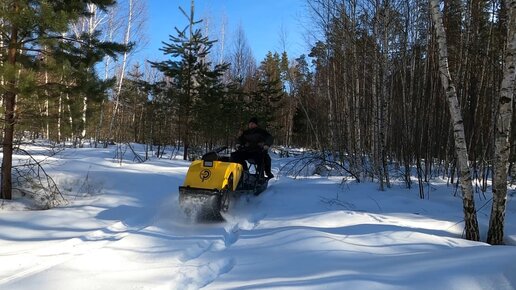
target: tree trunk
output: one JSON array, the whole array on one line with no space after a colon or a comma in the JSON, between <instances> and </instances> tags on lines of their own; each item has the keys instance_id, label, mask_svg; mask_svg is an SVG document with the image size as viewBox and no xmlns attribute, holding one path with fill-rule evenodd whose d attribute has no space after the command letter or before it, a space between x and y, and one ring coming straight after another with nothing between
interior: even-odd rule
<instances>
[{"instance_id":1,"label":"tree trunk","mask_svg":"<svg viewBox=\"0 0 516 290\"><path fill-rule=\"evenodd\" d=\"M107 139L111 136L107 136L108 138L103 134L101 138L101 130L104 126L104 118L106 101L102 100L100 107L100 112L99 121L96 127L95 136L95 145L102 138L104 143L103 146L107 148L108 143ZM114 11L110 10L108 14L108 28L107 26L108 31L107 36L108 34L108 41L112 42L114 33ZM111 58L110 56L106 56L104 60L104 81L107 81L109 77L109 70L110 66Z\"/></svg>"},{"instance_id":2,"label":"tree trunk","mask_svg":"<svg viewBox=\"0 0 516 290\"><path fill-rule=\"evenodd\" d=\"M88 98L89 98L88 94L84 94L83 99L82 115L81 117L82 125L82 129L79 136L80 138L80 142L79 146L82 147L83 145L82 143L86 136L87 122L88 102ZM87 32L90 37L94 34L96 28L100 22L97 19L97 9L96 5L92 4L88 4L88 9L90 14L88 24L88 30ZM88 68L87 71L89 72L93 68Z\"/></svg>"},{"instance_id":3,"label":"tree trunk","mask_svg":"<svg viewBox=\"0 0 516 290\"><path fill-rule=\"evenodd\" d=\"M359 176L361 180L364 176L362 158L362 145L360 113L360 84L357 45L355 41L350 42L352 46L351 63L351 71L352 85L350 86L351 92L351 106L352 122L349 122L351 127L350 129L350 133L353 137L354 142L352 142L353 154L353 166L352 170L354 171L356 176ZM353 40L357 38L356 24L357 22L357 0L350 1L351 9L351 36Z\"/></svg>"},{"instance_id":4,"label":"tree trunk","mask_svg":"<svg viewBox=\"0 0 516 290\"><path fill-rule=\"evenodd\" d=\"M81 142L80 147L82 147L82 141L86 136L87 119L88 101L88 97L86 93L83 98L83 102L82 117L81 116L82 122L82 129L80 135Z\"/></svg>"},{"instance_id":5,"label":"tree trunk","mask_svg":"<svg viewBox=\"0 0 516 290\"><path fill-rule=\"evenodd\" d=\"M371 88L373 102L372 106L373 114L373 135L372 137L374 173L377 175L381 192L385 190L385 183L382 153L382 141L383 135L381 131L383 126L382 125L383 111L382 113L383 106L382 85L380 83L380 93L378 90L378 82L381 82L380 77L380 72L382 67L382 63L377 63L380 59L380 54L378 51L379 47L377 41L380 36L379 31L381 23L376 19L373 24L373 35L375 48L374 51L374 62L372 69L372 77L373 79ZM376 0L375 5L376 13L379 13L380 1Z\"/></svg>"},{"instance_id":6,"label":"tree trunk","mask_svg":"<svg viewBox=\"0 0 516 290\"><path fill-rule=\"evenodd\" d=\"M389 105L389 99L387 93L388 71L387 67L388 65L388 48L389 44L388 39L388 27L390 20L388 2L383 2L384 12L382 18L383 22L381 26L383 30L381 39L382 43L381 71L382 75L381 90L379 103L380 107L379 118L380 116L379 125L379 145L383 178L387 187L390 187L389 174L387 164L387 151L386 147L387 139L386 141L388 127L387 120Z\"/></svg>"},{"instance_id":7,"label":"tree trunk","mask_svg":"<svg viewBox=\"0 0 516 290\"><path fill-rule=\"evenodd\" d=\"M431 11L434 22L439 50L439 70L443 87L446 93L447 100L452 120L454 133L455 149L457 156L460 173L461 185L463 196L463 205L465 224L466 239L475 241L479 241L479 231L475 207L470 169L468 162L468 155L467 146L465 138L464 127L461 110L458 100L456 90L451 78L448 65L448 56L446 38L441 13L439 9L439 0L430 0Z\"/></svg>"},{"instance_id":8,"label":"tree trunk","mask_svg":"<svg viewBox=\"0 0 516 290\"><path fill-rule=\"evenodd\" d=\"M108 135L111 137L114 124L119 108L120 104L120 96L124 78L125 76L125 71L127 63L128 55L128 51L125 51L123 55L122 66L119 76L117 85L117 89L115 95L115 102L114 107L111 118ZM128 20L124 40L124 45L128 45L131 35L131 28L133 15L134 11L133 6L133 0L129 0L128 2L129 8L128 13Z\"/></svg>"},{"instance_id":9,"label":"tree trunk","mask_svg":"<svg viewBox=\"0 0 516 290\"><path fill-rule=\"evenodd\" d=\"M333 114L334 110L334 106L331 91L330 75L332 75L329 68L328 67L328 72L326 78L326 96L328 103L327 119L328 119L329 138L328 142L331 144L330 146L330 150L333 154L335 151L335 135L334 128L335 130L334 116ZM335 65L334 60L330 60L333 70ZM330 55L329 51L328 53L328 57Z\"/></svg>"},{"instance_id":10,"label":"tree trunk","mask_svg":"<svg viewBox=\"0 0 516 290\"><path fill-rule=\"evenodd\" d=\"M507 176L509 161L510 145L509 138L511 130L512 113L513 115L512 107L516 69L515 70L516 62L516 0L506 2L508 14L507 48L506 52L504 70L504 76L502 82L500 96L498 105L499 109L496 121L495 140L495 158L493 182L493 199L489 226L487 242L494 245L498 245L503 244L504 230L504 222L507 198Z\"/></svg>"},{"instance_id":11,"label":"tree trunk","mask_svg":"<svg viewBox=\"0 0 516 290\"><path fill-rule=\"evenodd\" d=\"M44 128L45 136L49 141L50 139L50 126L49 121L50 123L49 116L50 118L49 109L49 93L46 87L48 85L49 81L49 76L48 71L49 70L45 69L44 74L45 94L44 92L45 97L44 108ZM47 62L47 59L45 59L45 62Z\"/></svg>"},{"instance_id":12,"label":"tree trunk","mask_svg":"<svg viewBox=\"0 0 516 290\"><path fill-rule=\"evenodd\" d=\"M74 123L73 114L70 104L71 103L69 93L66 93L65 95L67 106L66 104L68 111L69 115L68 118L70 126L70 140L73 140L75 135L75 127Z\"/></svg>"},{"instance_id":13,"label":"tree trunk","mask_svg":"<svg viewBox=\"0 0 516 290\"><path fill-rule=\"evenodd\" d=\"M0 49L0 67L4 68L4 49ZM4 48L4 37L1 33L0 36L0 47ZM3 73L0 77L0 86L2 86L2 88L5 84L4 76ZM4 24L4 20L0 19L0 28L2 28L3 30ZM3 98L0 98L0 107L3 107Z\"/></svg>"},{"instance_id":14,"label":"tree trunk","mask_svg":"<svg viewBox=\"0 0 516 290\"><path fill-rule=\"evenodd\" d=\"M1 194L3 199L12 199L12 162L13 148L14 132L15 118L16 96L15 90L16 84L16 79L12 75L12 79L8 80L8 89L6 93L4 93L4 103L5 107L4 118L5 123L3 141L3 153L1 173L2 178L1 181ZM14 69L17 60L18 30L15 24L13 25L11 30L9 44L8 43L7 62ZM16 4L13 5L14 13L17 13L18 8Z\"/></svg>"},{"instance_id":15,"label":"tree trunk","mask_svg":"<svg viewBox=\"0 0 516 290\"><path fill-rule=\"evenodd\" d=\"M57 143L60 144L62 140L62 135L61 130L62 130L61 126L62 114L63 109L62 108L62 93L60 93L58 101L58 107L57 126Z\"/></svg>"}]
</instances>

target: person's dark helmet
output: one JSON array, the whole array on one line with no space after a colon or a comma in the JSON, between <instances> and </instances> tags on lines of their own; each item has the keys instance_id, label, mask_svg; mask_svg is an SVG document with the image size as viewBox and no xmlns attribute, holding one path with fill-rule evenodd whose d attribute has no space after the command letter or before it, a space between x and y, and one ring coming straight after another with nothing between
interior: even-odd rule
<instances>
[{"instance_id":1,"label":"person's dark helmet","mask_svg":"<svg viewBox=\"0 0 516 290\"><path fill-rule=\"evenodd\" d=\"M257 117L252 117L249 121L249 123L253 123L257 125L259 124L258 119Z\"/></svg>"}]
</instances>

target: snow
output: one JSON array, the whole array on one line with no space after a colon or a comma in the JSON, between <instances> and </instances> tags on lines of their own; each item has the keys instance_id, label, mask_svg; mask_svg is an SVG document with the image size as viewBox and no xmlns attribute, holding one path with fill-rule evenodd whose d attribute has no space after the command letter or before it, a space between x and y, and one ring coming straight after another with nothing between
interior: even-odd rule
<instances>
[{"instance_id":1,"label":"snow","mask_svg":"<svg viewBox=\"0 0 516 290\"><path fill-rule=\"evenodd\" d=\"M348 181L341 185L342 178L313 176L295 178L278 173L278 169L290 159L273 156L274 172L278 177L270 181L268 189L259 196L242 197L233 205L223 223L194 223L183 216L178 206L178 186L182 184L189 162L171 159L152 159L144 163L134 163L128 153L122 165L114 160L115 148L99 149L65 149L49 161L48 170L65 191L67 204L47 210L28 210L24 200L4 201L0 208L0 267L0 289L324 289L516 289L516 246L516 211L513 197L509 196L506 224L506 239L509 246L491 246L485 243L468 241L461 238L463 226L462 201L454 195L455 189L436 179L430 188L430 198L420 200L416 189L406 190L401 183L394 182L392 188L381 193L376 183ZM489 203L478 212L480 227L485 241L490 207ZM477 195L477 208L489 201Z\"/></svg>"}]
</instances>

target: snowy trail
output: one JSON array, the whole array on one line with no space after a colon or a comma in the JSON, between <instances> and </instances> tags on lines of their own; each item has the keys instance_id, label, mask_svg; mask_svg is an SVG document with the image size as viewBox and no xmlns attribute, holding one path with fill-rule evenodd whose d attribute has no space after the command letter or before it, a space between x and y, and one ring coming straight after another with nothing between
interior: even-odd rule
<instances>
[{"instance_id":1,"label":"snowy trail","mask_svg":"<svg viewBox=\"0 0 516 290\"><path fill-rule=\"evenodd\" d=\"M102 185L102 192L74 200L70 206L37 212L0 210L0 220L5 230L0 233L0 265L7 265L0 274L0 290L55 289L89 290L94 289L122 290L129 289L161 290L180 289L385 289L515 290L516 286L516 247L492 247L484 243L462 240L462 203L444 183L436 185L430 200L419 200L417 193L398 185L385 192L379 192L375 183L349 183L341 187L341 178L315 176L295 179L284 176L271 180L269 188L258 196L244 196L233 204L222 223L192 223L179 210L177 187L181 184L189 163L175 160L151 160L143 164L128 163L121 167L111 162L109 151L78 150L66 156L58 169L65 181L68 173L76 177L87 173L91 183ZM514 238L516 212L509 207L507 233ZM480 215L479 223L484 233L488 220L488 215ZM274 160L276 171L280 159Z\"/></svg>"},{"instance_id":2,"label":"snowy trail","mask_svg":"<svg viewBox=\"0 0 516 290\"><path fill-rule=\"evenodd\" d=\"M79 256L87 254L121 240L131 233L139 232L145 227L129 227L122 222L118 221L104 228L73 238L34 250L15 255L0 256L0 264L12 266L2 272L2 278L0 278L0 287L5 284L39 273L64 263Z\"/></svg>"}]
</instances>

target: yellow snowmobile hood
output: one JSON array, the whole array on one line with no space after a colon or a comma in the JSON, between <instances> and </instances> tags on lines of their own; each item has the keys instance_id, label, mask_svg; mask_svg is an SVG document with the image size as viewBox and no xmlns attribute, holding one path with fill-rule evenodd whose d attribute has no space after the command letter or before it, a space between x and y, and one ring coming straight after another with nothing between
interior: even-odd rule
<instances>
[{"instance_id":1,"label":"yellow snowmobile hood","mask_svg":"<svg viewBox=\"0 0 516 290\"><path fill-rule=\"evenodd\" d=\"M229 177L233 175L232 191L236 190L236 188L243 172L243 168L241 164L237 163L217 161L209 161L197 160L192 162L188 170L183 186L210 190L222 190L227 186Z\"/></svg>"}]
</instances>

